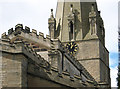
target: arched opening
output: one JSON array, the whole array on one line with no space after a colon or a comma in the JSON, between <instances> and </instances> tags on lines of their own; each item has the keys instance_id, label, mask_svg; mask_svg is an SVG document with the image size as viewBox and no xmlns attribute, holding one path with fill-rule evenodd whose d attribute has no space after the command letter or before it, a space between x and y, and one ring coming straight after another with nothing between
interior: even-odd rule
<instances>
[{"instance_id":1,"label":"arched opening","mask_svg":"<svg viewBox=\"0 0 120 89\"><path fill-rule=\"evenodd\" d=\"M73 38L74 30L73 32L74 28L73 23L71 20L69 24L70 34L69 32L70 36L69 34L70 37L69 37L71 41Z\"/></svg>"},{"instance_id":2,"label":"arched opening","mask_svg":"<svg viewBox=\"0 0 120 89\"><path fill-rule=\"evenodd\" d=\"M73 33L73 22L71 20L70 25L70 31L72 35Z\"/></svg>"}]
</instances>

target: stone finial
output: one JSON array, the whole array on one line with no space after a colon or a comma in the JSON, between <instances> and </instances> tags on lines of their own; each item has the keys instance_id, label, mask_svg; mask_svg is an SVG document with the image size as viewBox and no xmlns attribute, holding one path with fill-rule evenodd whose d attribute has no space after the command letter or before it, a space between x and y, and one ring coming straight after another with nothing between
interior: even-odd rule
<instances>
[{"instance_id":1,"label":"stone finial","mask_svg":"<svg viewBox=\"0 0 120 89\"><path fill-rule=\"evenodd\" d=\"M73 4L70 5L71 9L72 14L73 12Z\"/></svg>"},{"instance_id":2,"label":"stone finial","mask_svg":"<svg viewBox=\"0 0 120 89\"><path fill-rule=\"evenodd\" d=\"M101 14L101 11L98 11L99 15Z\"/></svg>"},{"instance_id":3,"label":"stone finial","mask_svg":"<svg viewBox=\"0 0 120 89\"><path fill-rule=\"evenodd\" d=\"M55 38L55 33L56 25L56 21L53 15L53 9L51 9L51 15L49 19L48 20L48 25L50 37L53 39Z\"/></svg>"},{"instance_id":4,"label":"stone finial","mask_svg":"<svg viewBox=\"0 0 120 89\"><path fill-rule=\"evenodd\" d=\"M49 25L50 24L55 22L55 19L53 13L53 9L51 9L51 14L49 19L48 20Z\"/></svg>"},{"instance_id":5,"label":"stone finial","mask_svg":"<svg viewBox=\"0 0 120 89\"><path fill-rule=\"evenodd\" d=\"M96 13L94 8L94 4L92 4L90 14L89 12L89 17L96 17Z\"/></svg>"},{"instance_id":6,"label":"stone finial","mask_svg":"<svg viewBox=\"0 0 120 89\"><path fill-rule=\"evenodd\" d=\"M94 4L92 4L91 11L92 12L94 12Z\"/></svg>"},{"instance_id":7,"label":"stone finial","mask_svg":"<svg viewBox=\"0 0 120 89\"><path fill-rule=\"evenodd\" d=\"M53 11L53 9L51 9L51 14L50 18L54 18Z\"/></svg>"},{"instance_id":8,"label":"stone finial","mask_svg":"<svg viewBox=\"0 0 120 89\"><path fill-rule=\"evenodd\" d=\"M68 16L68 21L72 21L73 20L74 21L75 16L75 12L73 8L73 4L70 5L71 9L70 7L71 10L69 11L71 11Z\"/></svg>"}]
</instances>

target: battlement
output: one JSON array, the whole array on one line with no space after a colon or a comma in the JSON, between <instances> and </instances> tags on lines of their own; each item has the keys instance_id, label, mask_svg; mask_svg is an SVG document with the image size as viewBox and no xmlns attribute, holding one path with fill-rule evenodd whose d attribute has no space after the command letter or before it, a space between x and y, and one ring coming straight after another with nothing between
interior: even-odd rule
<instances>
[{"instance_id":1,"label":"battlement","mask_svg":"<svg viewBox=\"0 0 120 89\"><path fill-rule=\"evenodd\" d=\"M30 33L30 28L26 26L25 25L25 29L23 29L23 25L22 24L18 24L15 26L15 30L12 29L14 28L12 28L8 30L8 34L6 34L6 32L2 34L1 38L5 39L9 39L13 42L15 39L13 38L18 37L20 37L26 39L30 41L32 41L39 44L40 46L42 46L40 45L45 46L45 48L50 49L52 41L51 40L49 35L45 35L47 36L45 38L44 33L39 32L39 36L37 33L37 30L33 29L32 30Z\"/></svg>"},{"instance_id":2,"label":"battlement","mask_svg":"<svg viewBox=\"0 0 120 89\"><path fill-rule=\"evenodd\" d=\"M57 71L58 69L60 73L62 73L61 68L56 66L60 65L59 66L61 65L61 62L58 62L60 56L60 58L62 58L62 54L60 53L63 53L66 59L66 62L68 59L68 64L69 62L72 67L73 65L75 69L79 76L80 71L86 78L85 80L88 79L94 82L96 81L94 79L87 71L79 62L68 50L59 39L52 39L52 41L49 35L48 36L47 34L45 39L43 32L42 34L40 31L38 36L37 31L38 30L32 29L32 32L30 32L30 28L26 26L25 25L25 29L23 29L23 25L21 24L19 24L15 26L15 30L13 30L13 28L8 30L8 35L6 35L6 32L2 34L2 40L4 40L3 42L8 39L9 41L9 43L16 44L20 44L24 45L22 50L24 54L25 54L31 58L39 64L42 63L44 64L40 64L46 66L46 65L50 65L48 60L52 59L52 57L49 59L46 57L45 59L43 58L39 55L41 53L37 54L38 53L34 50L33 49L33 48L36 43L39 47L37 48L42 47L44 49L45 47L48 51L48 54L45 55L53 55L51 56L56 55L56 63L52 63L55 65L50 67L56 67ZM74 74L71 74L71 71L70 73L70 77L74 78ZM36 45L36 47L34 49L38 47ZM15 50L20 50L18 49L17 49ZM67 68L68 70L70 69L68 68ZM44 60L39 60L42 59Z\"/></svg>"}]
</instances>

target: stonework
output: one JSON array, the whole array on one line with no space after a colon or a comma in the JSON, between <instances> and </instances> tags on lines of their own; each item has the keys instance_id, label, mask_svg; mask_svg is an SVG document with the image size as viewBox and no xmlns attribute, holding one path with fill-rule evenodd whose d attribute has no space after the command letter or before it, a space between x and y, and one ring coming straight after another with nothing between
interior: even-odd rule
<instances>
[{"instance_id":1,"label":"stonework","mask_svg":"<svg viewBox=\"0 0 120 89\"><path fill-rule=\"evenodd\" d=\"M51 10L51 14L48 20L49 32L50 35L46 35L46 39L43 33L39 32L37 35L37 30L33 29L31 33L29 27L25 26L25 30L22 24L18 24L15 26L15 30L12 28L8 30L8 34L3 33L0 40L0 51L1 55L0 64L0 83L1 81L0 88L9 87L20 87L18 88L26 87L24 88L31 87L64 87L68 89L75 88L84 88L88 87L97 88L106 88L110 89L111 86L109 62L109 53L105 46L105 42L104 38L105 36L103 22L99 12L97 8L96 2L58 2L56 14L56 17L54 17L52 8ZM70 44L75 43L76 49L74 51L74 46ZM71 47L66 47L66 45L70 46ZM75 52L73 55L73 51Z\"/></svg>"}]
</instances>

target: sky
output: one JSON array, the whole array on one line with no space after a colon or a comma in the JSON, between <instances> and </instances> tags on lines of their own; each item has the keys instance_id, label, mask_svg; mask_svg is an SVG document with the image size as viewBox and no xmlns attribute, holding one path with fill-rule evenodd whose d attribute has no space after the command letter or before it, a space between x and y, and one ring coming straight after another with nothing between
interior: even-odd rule
<instances>
[{"instance_id":1,"label":"sky","mask_svg":"<svg viewBox=\"0 0 120 89\"><path fill-rule=\"evenodd\" d=\"M1 34L8 31L11 28L13 28L19 23L24 25L24 27L27 26L31 28L31 29L35 29L39 32L43 32L45 35L48 34L48 19L50 16L50 9L54 8L54 15L55 15L57 3L57 0L0 0L0 34ZM117 85L116 79L117 75L118 57L118 0L97 0L98 10L101 11L101 15L103 19L104 23L105 31L105 38L106 46L110 53L109 60L110 58L109 64L110 62L111 76L111 85L112 87L116 87Z\"/></svg>"}]
</instances>

